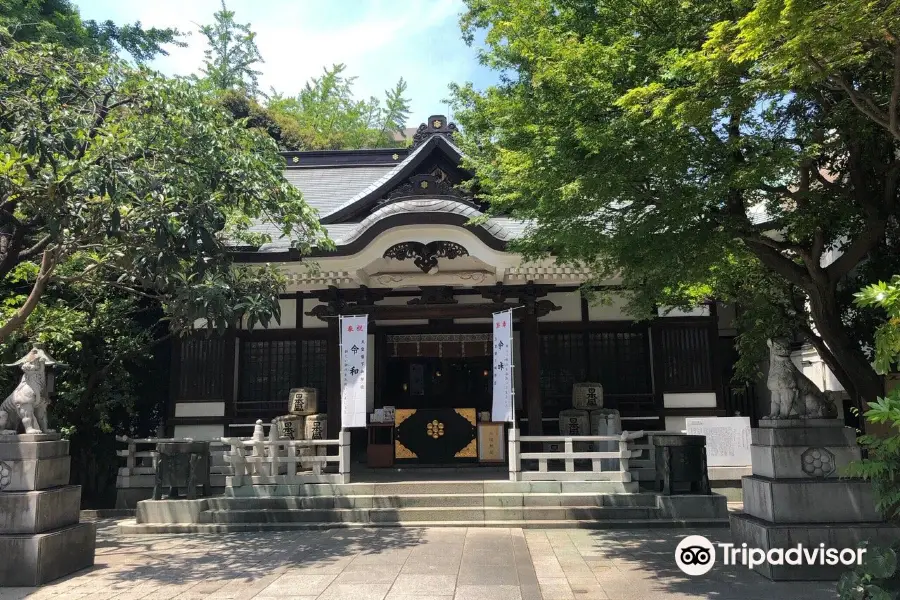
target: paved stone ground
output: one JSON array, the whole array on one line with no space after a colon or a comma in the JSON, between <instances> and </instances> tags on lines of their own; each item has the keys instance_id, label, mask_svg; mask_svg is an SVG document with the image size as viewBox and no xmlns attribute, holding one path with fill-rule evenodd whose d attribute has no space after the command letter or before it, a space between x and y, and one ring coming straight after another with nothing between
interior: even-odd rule
<instances>
[{"instance_id":1,"label":"paved stone ground","mask_svg":"<svg viewBox=\"0 0 900 600\"><path fill-rule=\"evenodd\" d=\"M385 528L256 534L116 536L111 522L100 523L96 566L42 588L0 588L0 600L55 598L94 600L195 600L286 599L411 600L415 599L472 600L689 600L819 600L836 598L833 584L771 582L743 568L717 566L705 576L693 578L683 575L674 564L673 552L684 531L660 530L611 531L436 528ZM727 541L728 530L690 530L715 540Z\"/></svg>"}]
</instances>

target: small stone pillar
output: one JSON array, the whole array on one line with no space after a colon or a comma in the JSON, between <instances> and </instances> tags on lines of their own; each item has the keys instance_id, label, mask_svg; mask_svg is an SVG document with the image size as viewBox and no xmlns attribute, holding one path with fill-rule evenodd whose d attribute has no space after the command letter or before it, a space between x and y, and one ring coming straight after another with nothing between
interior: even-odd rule
<instances>
[{"instance_id":1,"label":"small stone pillar","mask_svg":"<svg viewBox=\"0 0 900 600\"><path fill-rule=\"evenodd\" d=\"M55 433L0 435L0 587L39 586L94 564L96 532L94 523L79 523L81 486L69 485L70 469L69 443Z\"/></svg>"},{"instance_id":2,"label":"small stone pillar","mask_svg":"<svg viewBox=\"0 0 900 600\"><path fill-rule=\"evenodd\" d=\"M751 430L751 453L752 475L742 478L744 512L730 514L731 538L738 548L743 543L762 550L795 548L799 544L812 550L824 543L827 548L855 548L863 539L882 546L900 539L900 528L885 524L877 508L872 486L866 481L841 477L842 470L850 462L861 458L854 431L837 419L760 419L758 428ZM837 580L847 567L820 565L777 565L761 564L753 569L772 580Z\"/></svg>"}]
</instances>

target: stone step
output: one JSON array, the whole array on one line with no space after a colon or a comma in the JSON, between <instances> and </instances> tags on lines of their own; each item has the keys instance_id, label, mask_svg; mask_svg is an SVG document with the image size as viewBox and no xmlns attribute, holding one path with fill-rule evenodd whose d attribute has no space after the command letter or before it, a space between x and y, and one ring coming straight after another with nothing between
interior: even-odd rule
<instances>
[{"instance_id":1,"label":"stone step","mask_svg":"<svg viewBox=\"0 0 900 600\"><path fill-rule=\"evenodd\" d=\"M275 497L251 498L209 498L209 509L214 510L293 509L409 508L416 507L554 507L564 506L572 507L585 506L608 507L656 507L656 496L652 494L582 494L578 493L550 494L539 493L531 494L420 494L397 495L355 495Z\"/></svg>"},{"instance_id":2,"label":"stone step","mask_svg":"<svg viewBox=\"0 0 900 600\"><path fill-rule=\"evenodd\" d=\"M392 496L432 494L502 494L506 493L531 494L629 494L637 491L637 484L605 481L573 481L569 482L545 481L514 482L499 480L489 481L427 481L350 483L346 484L326 483L317 483L282 485L248 485L236 487L226 487L226 496L231 497L255 497L332 496L364 496L371 495Z\"/></svg>"},{"instance_id":3,"label":"stone step","mask_svg":"<svg viewBox=\"0 0 900 600\"><path fill-rule=\"evenodd\" d=\"M226 533L283 531L298 530L323 530L345 528L416 527L486 527L540 529L555 529L570 528L622 530L656 528L727 528L729 524L727 519L607 519L602 521L588 520L567 520L451 521L447 520L429 521L361 522L226 523L178 524L138 524L132 520L123 522L118 525L118 532L123 535L202 533Z\"/></svg>"},{"instance_id":4,"label":"stone step","mask_svg":"<svg viewBox=\"0 0 900 600\"><path fill-rule=\"evenodd\" d=\"M261 509L239 510L208 510L200 513L200 523L283 523L306 522L352 522L375 523L431 521L445 520L454 521L478 521L603 520L651 519L656 513L656 509L587 506L569 507L454 507L422 507L354 509Z\"/></svg>"}]
</instances>

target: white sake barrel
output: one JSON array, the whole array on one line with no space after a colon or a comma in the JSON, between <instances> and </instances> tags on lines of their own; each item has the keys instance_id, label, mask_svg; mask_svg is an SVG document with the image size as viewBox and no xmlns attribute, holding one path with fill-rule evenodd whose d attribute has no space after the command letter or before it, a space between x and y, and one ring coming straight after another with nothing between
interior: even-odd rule
<instances>
[{"instance_id":1,"label":"white sake barrel","mask_svg":"<svg viewBox=\"0 0 900 600\"><path fill-rule=\"evenodd\" d=\"M585 436L590 434L590 420L588 411L581 409L568 409L560 412L559 421L560 435L565 436ZM589 450L589 443L585 442L576 442L572 450L580 452Z\"/></svg>"},{"instance_id":2,"label":"white sake barrel","mask_svg":"<svg viewBox=\"0 0 900 600\"><path fill-rule=\"evenodd\" d=\"M305 422L305 440L323 440L328 439L326 427L327 416L323 413L316 414L307 416Z\"/></svg>"},{"instance_id":3,"label":"white sake barrel","mask_svg":"<svg viewBox=\"0 0 900 600\"><path fill-rule=\"evenodd\" d=\"M278 436L281 439L300 440L304 439L305 433L305 416L292 414L278 417L275 420Z\"/></svg>"},{"instance_id":4,"label":"white sake barrel","mask_svg":"<svg viewBox=\"0 0 900 600\"><path fill-rule=\"evenodd\" d=\"M310 415L318 412L318 401L317 388L297 388L291 389L289 393L288 412L297 415Z\"/></svg>"},{"instance_id":5,"label":"white sake barrel","mask_svg":"<svg viewBox=\"0 0 900 600\"><path fill-rule=\"evenodd\" d=\"M572 403L574 409L594 410L603 407L603 388L600 383L585 382L573 384Z\"/></svg>"}]
</instances>

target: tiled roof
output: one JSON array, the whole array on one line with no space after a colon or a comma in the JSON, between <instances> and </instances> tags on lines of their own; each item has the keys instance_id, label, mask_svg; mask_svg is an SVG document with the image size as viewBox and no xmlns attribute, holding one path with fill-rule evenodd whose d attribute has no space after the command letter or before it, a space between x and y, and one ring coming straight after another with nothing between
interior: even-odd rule
<instances>
[{"instance_id":1,"label":"tiled roof","mask_svg":"<svg viewBox=\"0 0 900 600\"><path fill-rule=\"evenodd\" d=\"M305 201L312 207L319 211L321 217L333 212L350 199L393 170L393 165L380 166L336 167L289 169L284 172L285 178L302 192Z\"/></svg>"},{"instance_id":2,"label":"tiled roof","mask_svg":"<svg viewBox=\"0 0 900 600\"><path fill-rule=\"evenodd\" d=\"M321 213L322 220L329 221L323 217L338 217L340 212L346 214L353 211L355 206L361 205L366 198L382 190L387 191L388 188L410 174L417 164L430 153L443 144L451 153L455 153L457 161L462 156L460 150L446 137L442 135L434 135L414 150L401 162L389 171L383 173L380 178L372 182L365 188L352 195L348 194L343 195L346 199L340 206L328 213Z\"/></svg>"},{"instance_id":3,"label":"tiled roof","mask_svg":"<svg viewBox=\"0 0 900 600\"><path fill-rule=\"evenodd\" d=\"M347 245L357 239L376 222L393 215L405 213L439 213L460 215L469 218L484 216L479 210L463 202L444 199L419 199L394 202L374 211L359 222L328 222L351 220L354 214L371 210L374 201L406 178L428 154L439 149L458 160L463 155L446 135L436 134L427 139L396 164L363 164L356 166L349 164L289 168L285 170L285 178L301 191L306 202L317 211L329 236L337 246ZM479 225L498 240L508 241L521 237L528 223L506 218L493 218ZM252 231L269 235L273 241L259 248L258 252L279 252L290 248L290 241L282 236L277 227L260 221L251 227Z\"/></svg>"}]
</instances>

